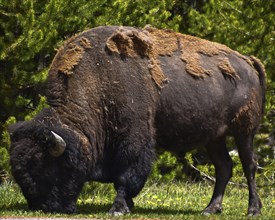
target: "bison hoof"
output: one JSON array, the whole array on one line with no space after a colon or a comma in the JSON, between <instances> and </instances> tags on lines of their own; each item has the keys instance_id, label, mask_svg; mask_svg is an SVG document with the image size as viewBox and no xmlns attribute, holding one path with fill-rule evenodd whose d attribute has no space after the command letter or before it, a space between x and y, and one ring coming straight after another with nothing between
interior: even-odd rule
<instances>
[{"instance_id":1,"label":"bison hoof","mask_svg":"<svg viewBox=\"0 0 275 220\"><path fill-rule=\"evenodd\" d=\"M110 213L110 215L111 215L115 217L121 216L125 214L124 213L115 211L115 212Z\"/></svg>"},{"instance_id":2,"label":"bison hoof","mask_svg":"<svg viewBox=\"0 0 275 220\"><path fill-rule=\"evenodd\" d=\"M217 205L213 206L209 206L203 210L205 211L202 212L202 214L207 216L213 214L218 214L222 213L222 206L220 205Z\"/></svg>"},{"instance_id":3,"label":"bison hoof","mask_svg":"<svg viewBox=\"0 0 275 220\"><path fill-rule=\"evenodd\" d=\"M248 216L250 217L254 216L258 216L262 214L261 213L262 204L260 200L260 199L256 200L255 202L251 202L251 204L248 209Z\"/></svg>"},{"instance_id":4,"label":"bison hoof","mask_svg":"<svg viewBox=\"0 0 275 220\"><path fill-rule=\"evenodd\" d=\"M254 217L261 215L261 212L259 208L252 208L248 210L248 217L251 217L256 216Z\"/></svg>"},{"instance_id":5,"label":"bison hoof","mask_svg":"<svg viewBox=\"0 0 275 220\"><path fill-rule=\"evenodd\" d=\"M120 204L116 203L111 207L111 208L108 213L111 215L116 216L120 216L125 214L130 213L130 209L125 205Z\"/></svg>"}]
</instances>

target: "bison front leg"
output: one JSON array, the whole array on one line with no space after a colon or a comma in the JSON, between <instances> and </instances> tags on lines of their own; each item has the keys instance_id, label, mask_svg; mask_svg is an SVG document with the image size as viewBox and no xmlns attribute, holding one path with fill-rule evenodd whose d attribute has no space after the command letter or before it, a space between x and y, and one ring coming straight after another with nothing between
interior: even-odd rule
<instances>
[{"instance_id":1,"label":"bison front leg","mask_svg":"<svg viewBox=\"0 0 275 220\"><path fill-rule=\"evenodd\" d=\"M154 158L154 154L153 151L149 145L142 145L145 147L135 146L132 145L131 148L127 148L123 150L119 150L114 163L114 168L116 176L114 180L114 184L117 194L114 202L109 212L111 214L116 216L126 214L130 212L134 205L133 199L142 189L146 181L151 169L152 162Z\"/></svg>"},{"instance_id":2,"label":"bison front leg","mask_svg":"<svg viewBox=\"0 0 275 220\"><path fill-rule=\"evenodd\" d=\"M207 215L217 213L221 213L222 211L222 201L225 189L228 182L232 175L232 160L227 151L225 141L225 137L222 137L217 140L210 143L206 146L206 148L211 160L213 163L215 168L215 172L216 180L214 191L210 202L208 206L204 209L203 214Z\"/></svg>"},{"instance_id":3,"label":"bison front leg","mask_svg":"<svg viewBox=\"0 0 275 220\"><path fill-rule=\"evenodd\" d=\"M125 214L130 213L130 212L134 205L133 201L131 197L127 196L126 189L123 189L121 186L120 189L117 189L117 194L114 202L110 210L109 209L109 214L116 216L124 215Z\"/></svg>"}]
</instances>

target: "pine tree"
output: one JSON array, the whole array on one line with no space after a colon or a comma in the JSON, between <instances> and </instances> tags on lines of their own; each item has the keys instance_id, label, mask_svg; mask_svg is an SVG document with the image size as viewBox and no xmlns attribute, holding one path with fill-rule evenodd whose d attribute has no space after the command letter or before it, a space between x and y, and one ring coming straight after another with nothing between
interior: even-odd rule
<instances>
[{"instance_id":1,"label":"pine tree","mask_svg":"<svg viewBox=\"0 0 275 220\"><path fill-rule=\"evenodd\" d=\"M7 158L8 136L5 131L7 126L7 122L11 122L10 117L14 117L17 120L24 120L30 116L39 105L45 106L45 99L40 103L41 98L44 94L44 84L47 74L48 67L55 53L55 48L59 47L65 39L89 26L94 24L93 14L93 10L97 10L101 3L100 1L91 1L88 3L84 0L80 0L76 1L72 0L23 0L0 0L0 98L0 171L1 169L1 163L6 163L2 166L7 167Z\"/></svg>"}]
</instances>

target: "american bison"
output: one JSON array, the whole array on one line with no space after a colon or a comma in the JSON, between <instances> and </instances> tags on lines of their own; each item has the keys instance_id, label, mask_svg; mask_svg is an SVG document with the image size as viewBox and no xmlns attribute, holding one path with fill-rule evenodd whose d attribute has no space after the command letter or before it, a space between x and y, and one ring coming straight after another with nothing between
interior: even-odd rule
<instances>
[{"instance_id":1,"label":"american bison","mask_svg":"<svg viewBox=\"0 0 275 220\"><path fill-rule=\"evenodd\" d=\"M117 215L128 213L134 206L133 199L142 189L149 175L155 156L155 148L162 148L180 156L198 146L204 146L215 167L216 181L212 199L202 213L208 214L221 212L225 188L232 174L232 161L226 148L225 136L234 136L249 188L249 198L248 215L259 215L262 205L256 190L255 176L256 164L253 149L253 139L263 115L265 91L265 71L260 61L252 56L244 56L224 45L167 30L161 30L150 27L142 28L109 26L92 29L70 38L58 52L51 65L48 75L47 99L49 107L41 111L33 120L14 124L9 129L11 137L10 160L13 176L20 187L28 203L30 209L51 212L72 213L76 211L77 198L85 182L92 180L114 184L117 194L109 213Z\"/></svg>"}]
</instances>

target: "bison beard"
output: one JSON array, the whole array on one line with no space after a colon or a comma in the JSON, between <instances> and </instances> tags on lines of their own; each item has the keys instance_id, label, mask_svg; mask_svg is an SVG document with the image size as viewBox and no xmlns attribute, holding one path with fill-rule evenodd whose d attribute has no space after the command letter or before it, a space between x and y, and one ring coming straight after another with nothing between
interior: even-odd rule
<instances>
[{"instance_id":1,"label":"bison beard","mask_svg":"<svg viewBox=\"0 0 275 220\"><path fill-rule=\"evenodd\" d=\"M198 146L205 147L215 167L216 173L216 183L210 204L204 209L203 214L217 213L222 211L222 200L225 188L232 174L232 161L226 148L225 138L230 135L234 137L248 184L249 192L249 200L248 215L260 215L261 203L256 191L255 174L256 166L252 144L263 113L264 104L265 76L264 69L259 60L254 57L247 57L220 44L166 30L159 30L149 27L144 29L111 26L95 28L69 39L59 51L52 63L48 77L47 99L50 107L43 110L31 121L17 123L9 128L11 137L10 160L13 175L27 200L30 209L36 210L40 209L49 212L60 212L71 213L76 211L76 201L84 183L91 180L114 183L117 195L109 213L116 215L128 213L134 207L133 199L143 187L150 172L155 156L155 148L162 148L170 151L179 156Z\"/></svg>"}]
</instances>

